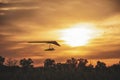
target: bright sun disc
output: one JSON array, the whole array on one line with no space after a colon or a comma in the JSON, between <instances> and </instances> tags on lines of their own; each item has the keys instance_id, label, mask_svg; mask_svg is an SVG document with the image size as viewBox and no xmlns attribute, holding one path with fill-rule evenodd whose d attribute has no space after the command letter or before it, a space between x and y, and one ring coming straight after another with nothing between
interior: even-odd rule
<instances>
[{"instance_id":1,"label":"bright sun disc","mask_svg":"<svg viewBox=\"0 0 120 80\"><path fill-rule=\"evenodd\" d=\"M86 24L80 24L74 25L71 27L67 29L62 30L61 33L62 34L60 39L64 41L65 41L65 43L73 47L80 46L84 46L85 45L92 39L98 35L98 33L97 28L96 30L93 24L89 24L85 23Z\"/></svg>"}]
</instances>

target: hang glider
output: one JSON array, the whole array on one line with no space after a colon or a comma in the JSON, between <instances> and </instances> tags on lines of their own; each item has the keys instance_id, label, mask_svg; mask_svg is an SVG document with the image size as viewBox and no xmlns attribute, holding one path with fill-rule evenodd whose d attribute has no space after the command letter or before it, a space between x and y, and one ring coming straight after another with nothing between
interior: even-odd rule
<instances>
[{"instance_id":1,"label":"hang glider","mask_svg":"<svg viewBox=\"0 0 120 80\"><path fill-rule=\"evenodd\" d=\"M55 50L52 46L51 44L53 44L60 47L60 44L56 41L30 41L27 43L38 43L36 44L41 43L45 43L49 44L49 48L45 49L45 51L54 51Z\"/></svg>"},{"instance_id":2,"label":"hang glider","mask_svg":"<svg viewBox=\"0 0 120 80\"><path fill-rule=\"evenodd\" d=\"M59 46L61 45L56 41L30 41L27 43L44 43L53 44Z\"/></svg>"}]
</instances>

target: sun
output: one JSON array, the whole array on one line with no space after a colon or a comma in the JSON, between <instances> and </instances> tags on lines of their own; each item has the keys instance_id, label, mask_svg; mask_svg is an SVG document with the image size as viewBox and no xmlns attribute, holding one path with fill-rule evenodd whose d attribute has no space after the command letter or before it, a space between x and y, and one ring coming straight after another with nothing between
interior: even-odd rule
<instances>
[{"instance_id":1,"label":"sun","mask_svg":"<svg viewBox=\"0 0 120 80\"><path fill-rule=\"evenodd\" d=\"M83 46L89 43L89 41L97 36L98 36L98 32L99 32L95 27L95 25L88 23L80 23L82 24L77 24L72 26L67 29L61 30L61 35L60 39L64 41L65 41L65 43L73 47L82 46Z\"/></svg>"}]
</instances>

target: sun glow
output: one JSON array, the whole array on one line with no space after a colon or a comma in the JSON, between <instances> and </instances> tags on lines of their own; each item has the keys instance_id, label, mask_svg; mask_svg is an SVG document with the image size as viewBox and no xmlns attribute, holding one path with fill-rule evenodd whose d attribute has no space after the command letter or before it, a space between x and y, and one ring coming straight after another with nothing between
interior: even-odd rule
<instances>
[{"instance_id":1,"label":"sun glow","mask_svg":"<svg viewBox=\"0 0 120 80\"><path fill-rule=\"evenodd\" d=\"M87 45L85 44L89 43L89 41L99 35L98 33L100 32L95 28L95 25L86 23L82 24L80 24L74 25L67 29L62 30L61 33L61 38L60 39L64 41L65 41L65 43L73 47L82 46Z\"/></svg>"}]
</instances>

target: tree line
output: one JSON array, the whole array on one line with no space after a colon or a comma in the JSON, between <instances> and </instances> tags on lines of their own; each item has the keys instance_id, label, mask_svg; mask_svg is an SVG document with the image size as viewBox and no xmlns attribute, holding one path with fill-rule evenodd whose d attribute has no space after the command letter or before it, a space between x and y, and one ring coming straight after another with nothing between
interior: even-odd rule
<instances>
[{"instance_id":1,"label":"tree line","mask_svg":"<svg viewBox=\"0 0 120 80\"><path fill-rule=\"evenodd\" d=\"M6 62L4 57L0 56L0 80L32 80L120 80L120 75L119 77L120 71L120 62L117 63L107 67L105 63L101 61L97 61L97 63L94 67L91 63L89 63L87 59L80 58L78 59L75 58L67 59L65 63L56 63L55 60L51 59L45 59L43 67L34 67L33 63L34 63L32 59L31 58L25 59L27 58L24 58L19 61L19 66L18 63L17 65L18 61L13 59L8 59Z\"/></svg>"}]
</instances>

